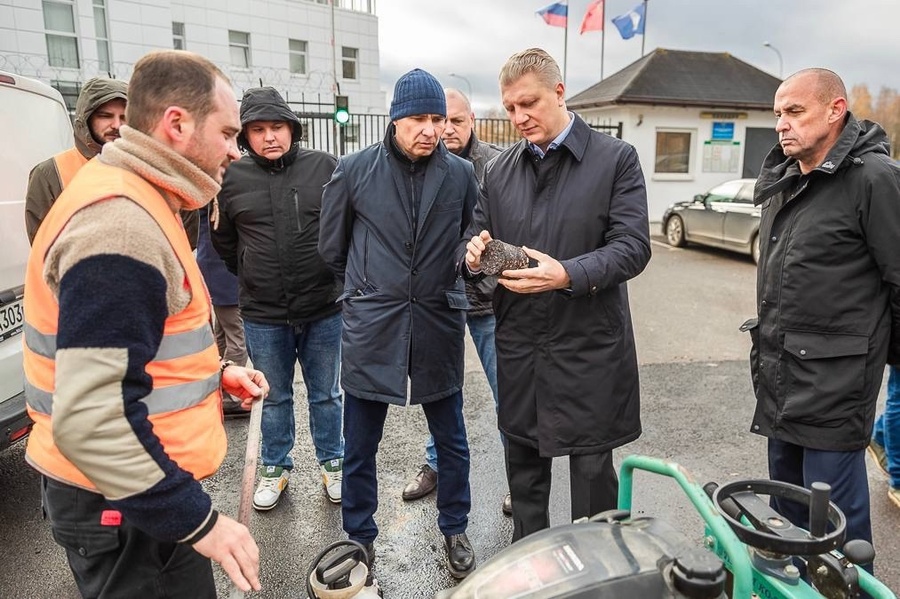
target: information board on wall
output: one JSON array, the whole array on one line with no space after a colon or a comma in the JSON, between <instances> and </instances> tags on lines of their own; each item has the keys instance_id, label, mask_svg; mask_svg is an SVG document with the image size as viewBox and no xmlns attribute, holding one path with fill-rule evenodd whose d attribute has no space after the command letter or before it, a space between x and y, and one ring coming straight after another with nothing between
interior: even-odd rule
<instances>
[{"instance_id":1,"label":"information board on wall","mask_svg":"<svg viewBox=\"0 0 900 599\"><path fill-rule=\"evenodd\" d=\"M740 142L734 141L709 140L704 142L702 166L702 172L721 173L735 173L739 171L740 148Z\"/></svg>"},{"instance_id":2,"label":"information board on wall","mask_svg":"<svg viewBox=\"0 0 900 599\"><path fill-rule=\"evenodd\" d=\"M712 122L712 131L711 140L733 140L734 136L735 124L732 122Z\"/></svg>"}]
</instances>

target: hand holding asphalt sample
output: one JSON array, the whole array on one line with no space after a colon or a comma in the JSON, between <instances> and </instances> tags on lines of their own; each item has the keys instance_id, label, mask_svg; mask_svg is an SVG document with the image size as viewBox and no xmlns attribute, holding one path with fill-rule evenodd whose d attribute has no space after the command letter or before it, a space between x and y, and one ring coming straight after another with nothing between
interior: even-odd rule
<instances>
[{"instance_id":1,"label":"hand holding asphalt sample","mask_svg":"<svg viewBox=\"0 0 900 599\"><path fill-rule=\"evenodd\" d=\"M522 248L495 239L490 241L486 244L485 249L482 253L480 262L482 271L485 275L496 276L506 270L512 270L528 268L528 257Z\"/></svg>"}]
</instances>

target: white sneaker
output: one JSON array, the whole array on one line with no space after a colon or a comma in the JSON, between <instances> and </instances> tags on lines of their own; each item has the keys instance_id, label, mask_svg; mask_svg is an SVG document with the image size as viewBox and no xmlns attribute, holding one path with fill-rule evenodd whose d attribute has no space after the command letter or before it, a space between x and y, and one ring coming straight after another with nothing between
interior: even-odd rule
<instances>
[{"instance_id":1,"label":"white sneaker","mask_svg":"<svg viewBox=\"0 0 900 599\"><path fill-rule=\"evenodd\" d=\"M261 473L261 477L253 498L253 507L259 511L265 511L274 508L277 504L282 493L288 484L290 471L277 466L264 466Z\"/></svg>"},{"instance_id":2,"label":"white sneaker","mask_svg":"<svg viewBox=\"0 0 900 599\"><path fill-rule=\"evenodd\" d=\"M342 458L330 460L320 464L320 468L327 497L333 503L341 503L342 469Z\"/></svg>"}]
</instances>

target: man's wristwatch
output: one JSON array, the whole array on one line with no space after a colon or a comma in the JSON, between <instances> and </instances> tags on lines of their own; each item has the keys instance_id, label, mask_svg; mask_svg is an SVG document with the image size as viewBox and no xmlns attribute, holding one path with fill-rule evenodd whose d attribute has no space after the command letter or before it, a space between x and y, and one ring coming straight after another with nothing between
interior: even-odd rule
<instances>
[{"instance_id":1,"label":"man's wristwatch","mask_svg":"<svg viewBox=\"0 0 900 599\"><path fill-rule=\"evenodd\" d=\"M230 366L236 365L233 361L229 360L222 360L220 364L220 371L222 372Z\"/></svg>"}]
</instances>

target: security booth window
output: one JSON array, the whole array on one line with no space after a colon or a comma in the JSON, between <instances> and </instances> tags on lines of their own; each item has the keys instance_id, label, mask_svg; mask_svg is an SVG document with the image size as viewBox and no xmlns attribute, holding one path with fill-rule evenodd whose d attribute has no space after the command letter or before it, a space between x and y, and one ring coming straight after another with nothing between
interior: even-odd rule
<instances>
[{"instance_id":1,"label":"security booth window","mask_svg":"<svg viewBox=\"0 0 900 599\"><path fill-rule=\"evenodd\" d=\"M691 131L657 131L656 148L655 173L664 173L687 174L690 170Z\"/></svg>"}]
</instances>

